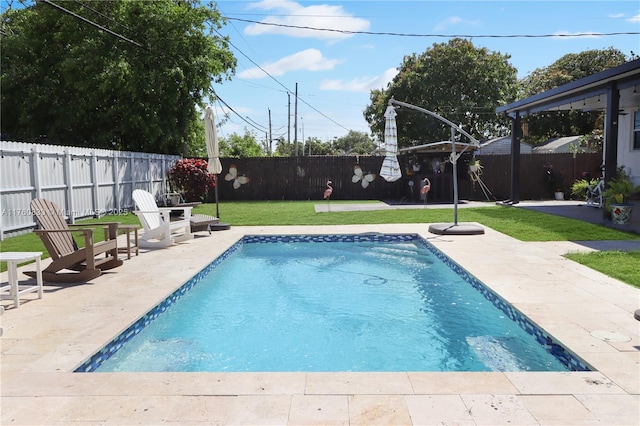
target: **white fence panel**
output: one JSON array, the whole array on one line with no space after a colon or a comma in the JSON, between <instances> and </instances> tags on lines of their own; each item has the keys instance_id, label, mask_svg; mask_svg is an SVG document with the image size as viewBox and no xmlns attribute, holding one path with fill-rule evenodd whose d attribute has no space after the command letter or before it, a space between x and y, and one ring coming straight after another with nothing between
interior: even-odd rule
<instances>
[{"instance_id":1,"label":"white fence panel","mask_svg":"<svg viewBox=\"0 0 640 426\"><path fill-rule=\"evenodd\" d=\"M45 198L57 204L72 223L77 219L100 216L107 213L133 209L132 191L138 188L145 189L156 195L167 192L166 181L168 170L181 156L117 151L87 148L32 144L19 142L0 141L0 239L30 231L36 225L29 206L33 198Z\"/></svg>"}]
</instances>

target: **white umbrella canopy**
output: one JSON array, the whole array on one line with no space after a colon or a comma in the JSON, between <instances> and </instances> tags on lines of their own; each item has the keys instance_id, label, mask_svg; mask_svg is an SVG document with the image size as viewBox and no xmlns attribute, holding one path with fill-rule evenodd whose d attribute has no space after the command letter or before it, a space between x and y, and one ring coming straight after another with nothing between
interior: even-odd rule
<instances>
[{"instance_id":1,"label":"white umbrella canopy","mask_svg":"<svg viewBox=\"0 0 640 426\"><path fill-rule=\"evenodd\" d=\"M400 166L397 159L397 127L395 118L397 115L393 106L389 105L388 106L385 112L385 133L384 138L386 155L385 157L379 175L389 182L394 182L402 177Z\"/></svg>"},{"instance_id":2,"label":"white umbrella canopy","mask_svg":"<svg viewBox=\"0 0 640 426\"><path fill-rule=\"evenodd\" d=\"M218 182L217 175L221 173L223 169L219 157L219 147L217 135L215 127L214 116L213 110L209 105L206 109L204 118L205 124L205 129L206 145L208 157L208 164L207 169L210 173L214 173L216 177L215 187L216 215L219 219L218 188Z\"/></svg>"},{"instance_id":3,"label":"white umbrella canopy","mask_svg":"<svg viewBox=\"0 0 640 426\"><path fill-rule=\"evenodd\" d=\"M219 147L217 135L215 127L213 110L209 105L206 109L204 120L205 120L205 127L206 145L208 157L208 171L217 175L221 173L223 169L219 157Z\"/></svg>"}]
</instances>

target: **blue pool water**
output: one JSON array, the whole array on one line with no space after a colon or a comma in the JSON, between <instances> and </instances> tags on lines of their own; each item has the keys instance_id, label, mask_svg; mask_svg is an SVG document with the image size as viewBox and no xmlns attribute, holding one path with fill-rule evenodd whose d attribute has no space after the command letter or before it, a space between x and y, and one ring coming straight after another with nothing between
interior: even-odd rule
<instances>
[{"instance_id":1,"label":"blue pool water","mask_svg":"<svg viewBox=\"0 0 640 426\"><path fill-rule=\"evenodd\" d=\"M79 368L75 371L488 371L563 371L589 369L580 360L557 344L518 312L420 237L413 235L364 234L355 236L246 237Z\"/></svg>"}]
</instances>

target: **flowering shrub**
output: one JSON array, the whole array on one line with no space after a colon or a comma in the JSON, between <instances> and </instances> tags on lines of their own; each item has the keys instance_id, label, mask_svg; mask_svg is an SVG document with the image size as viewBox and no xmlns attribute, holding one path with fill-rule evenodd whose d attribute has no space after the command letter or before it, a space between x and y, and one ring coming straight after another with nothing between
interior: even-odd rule
<instances>
[{"instance_id":1,"label":"flowering shrub","mask_svg":"<svg viewBox=\"0 0 640 426\"><path fill-rule=\"evenodd\" d=\"M169 179L173 189L181 193L187 202L199 201L203 201L210 187L215 187L216 179L215 175L207 171L208 162L202 159L184 158L176 162L169 171Z\"/></svg>"}]
</instances>

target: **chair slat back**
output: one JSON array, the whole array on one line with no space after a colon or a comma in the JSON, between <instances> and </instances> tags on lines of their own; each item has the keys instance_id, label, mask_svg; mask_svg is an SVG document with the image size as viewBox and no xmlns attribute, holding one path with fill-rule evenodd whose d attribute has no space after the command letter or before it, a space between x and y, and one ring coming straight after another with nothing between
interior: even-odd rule
<instances>
[{"instance_id":1,"label":"chair slat back","mask_svg":"<svg viewBox=\"0 0 640 426\"><path fill-rule=\"evenodd\" d=\"M132 197L139 211L142 212L139 216L141 220L143 227L148 230L157 228L163 224L163 222L160 211L152 194L143 190L137 189L133 191Z\"/></svg>"},{"instance_id":2,"label":"chair slat back","mask_svg":"<svg viewBox=\"0 0 640 426\"><path fill-rule=\"evenodd\" d=\"M69 254L77 250L76 246L71 233L63 215L63 211L54 203L44 199L33 199L30 204L32 212L41 228L46 231L54 229L63 230L69 230L69 232L59 232L40 234L42 240L53 259Z\"/></svg>"}]
</instances>

